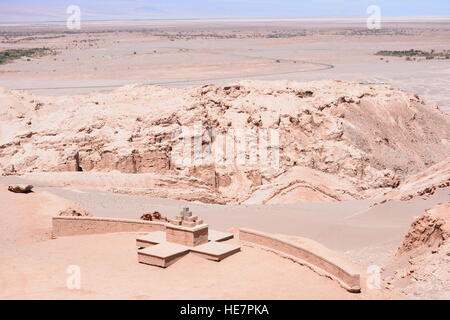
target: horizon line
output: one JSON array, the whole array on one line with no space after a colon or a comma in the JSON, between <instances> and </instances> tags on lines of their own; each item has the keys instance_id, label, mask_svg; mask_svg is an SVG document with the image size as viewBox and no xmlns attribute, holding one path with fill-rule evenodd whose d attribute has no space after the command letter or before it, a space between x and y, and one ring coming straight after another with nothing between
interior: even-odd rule
<instances>
[{"instance_id":1,"label":"horizon line","mask_svg":"<svg viewBox=\"0 0 450 320\"><path fill-rule=\"evenodd\" d=\"M164 21L281 21L312 20L350 20L367 19L367 16L348 16L344 17L340 16L311 16L309 17L206 17L176 18L122 18L100 19L92 19L86 18L81 20L85 22L141 22ZM417 19L421 20L426 19L441 19L443 20L450 19L450 15L435 15L431 16L383 16L381 20L391 20L395 19L404 20L412 20ZM26 24L27 23L65 23L67 20L18 20L14 21L8 21L0 22L0 25L4 25L16 23Z\"/></svg>"}]
</instances>

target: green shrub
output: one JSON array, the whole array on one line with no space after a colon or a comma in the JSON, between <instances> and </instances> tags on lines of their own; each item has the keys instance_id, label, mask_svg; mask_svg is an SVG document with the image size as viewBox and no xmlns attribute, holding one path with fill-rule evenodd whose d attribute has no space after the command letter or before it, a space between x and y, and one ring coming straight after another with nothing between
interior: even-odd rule
<instances>
[{"instance_id":1,"label":"green shrub","mask_svg":"<svg viewBox=\"0 0 450 320\"><path fill-rule=\"evenodd\" d=\"M50 49L46 48L33 48L29 49L9 49L2 51L0 51L0 64L4 64L21 58L24 57L35 57L42 56L53 53L54 52Z\"/></svg>"}]
</instances>

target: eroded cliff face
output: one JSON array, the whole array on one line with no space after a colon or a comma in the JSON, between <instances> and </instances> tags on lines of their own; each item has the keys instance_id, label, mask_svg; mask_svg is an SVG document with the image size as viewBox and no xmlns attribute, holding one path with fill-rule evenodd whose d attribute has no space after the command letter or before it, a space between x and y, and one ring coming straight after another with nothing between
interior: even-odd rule
<instances>
[{"instance_id":1,"label":"eroded cliff face","mask_svg":"<svg viewBox=\"0 0 450 320\"><path fill-rule=\"evenodd\" d=\"M429 209L420 217L413 222L410 229L397 253L397 257L404 254L412 254L415 250L424 251L434 251L447 243L450 237L450 203L444 203L446 204L441 204Z\"/></svg>"},{"instance_id":2,"label":"eroded cliff face","mask_svg":"<svg viewBox=\"0 0 450 320\"><path fill-rule=\"evenodd\" d=\"M450 295L449 287L450 281L450 274L449 270L450 262L450 203L443 203L425 211L423 215L414 220L411 227L392 262L384 268L385 281L387 286L392 288L396 288L404 293L416 298L449 299Z\"/></svg>"},{"instance_id":3,"label":"eroded cliff face","mask_svg":"<svg viewBox=\"0 0 450 320\"><path fill-rule=\"evenodd\" d=\"M375 86L337 81L324 81L303 83L283 81L268 82L256 81L244 81L226 87L208 86L180 89L155 86L134 85L121 88L112 92L68 97L44 97L25 92L0 91L0 170L3 174L35 172L70 171L96 172L149 173L191 181L209 193L208 201L228 202L274 203L312 200L329 201L364 198L397 186L405 178L449 157L450 153L450 117L420 100L417 96L385 86ZM235 146L243 141L250 141L241 161L230 157L227 162L211 161L210 150L230 153L222 136L231 137ZM186 153L179 155L187 141L192 141L201 151L201 161L178 161L187 158ZM253 153L259 160L261 149L277 162L263 163L250 161ZM275 138L261 147L261 133L273 132ZM240 131L241 135L229 135L231 130ZM190 184L184 183L187 192ZM166 196L171 197L169 188Z\"/></svg>"}]
</instances>

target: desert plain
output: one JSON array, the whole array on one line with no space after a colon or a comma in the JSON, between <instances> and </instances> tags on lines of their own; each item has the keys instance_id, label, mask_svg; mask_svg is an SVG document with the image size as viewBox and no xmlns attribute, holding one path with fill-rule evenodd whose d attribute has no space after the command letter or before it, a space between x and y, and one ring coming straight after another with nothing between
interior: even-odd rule
<instances>
[{"instance_id":1,"label":"desert plain","mask_svg":"<svg viewBox=\"0 0 450 320\"><path fill-rule=\"evenodd\" d=\"M389 51L450 52L450 19L386 19L381 30L368 30L363 19L229 20L86 22L79 31L67 31L63 23L48 23L0 25L0 50L44 48L51 50L43 55L26 56L0 65L0 208L0 299L424 299L450 299L450 59L376 54ZM144 213L157 212L172 219L184 207L188 207L214 229L235 233L234 243L241 243L241 251L218 263L189 254L165 270L137 263L135 241L138 233L126 232L52 237L52 218L73 207L82 216L139 220ZM361 276L361 293L349 293L331 278L266 248L239 241L239 228L256 229L295 243L307 238L329 248L336 255L355 265ZM231 136L235 147L241 139L250 142L241 163L234 154L226 163L211 161L211 151L228 151L216 134L242 129L244 137ZM262 148L275 160L268 163L252 162L252 142L261 143L253 134L274 131L278 138ZM180 161L179 149L186 140L200 139L201 161ZM81 289L67 288L67 267L77 265L82 272ZM8 185L33 184L33 193L8 192ZM189 150L181 159L194 157Z\"/></svg>"}]
</instances>

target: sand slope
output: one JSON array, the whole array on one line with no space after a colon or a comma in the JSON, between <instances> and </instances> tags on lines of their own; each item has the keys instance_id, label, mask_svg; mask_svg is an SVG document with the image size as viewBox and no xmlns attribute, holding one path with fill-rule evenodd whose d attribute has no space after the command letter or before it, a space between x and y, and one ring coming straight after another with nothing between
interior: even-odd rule
<instances>
[{"instance_id":1,"label":"sand slope","mask_svg":"<svg viewBox=\"0 0 450 320\"><path fill-rule=\"evenodd\" d=\"M53 240L49 239L51 214L71 202L40 192L24 195L18 195L5 191L6 186L0 185L0 200L8 206L8 212L3 211L0 216L2 229L0 236L0 299L7 299L379 299L396 297L385 290L368 291L363 284L363 294L352 294L343 289L335 282L291 261L260 249L244 246L241 253L232 256L218 264L189 254L166 270L137 263L135 242L136 234L116 234L70 237ZM81 270L81 288L77 290L69 290L66 285L70 274L68 267L76 265Z\"/></svg>"}]
</instances>

